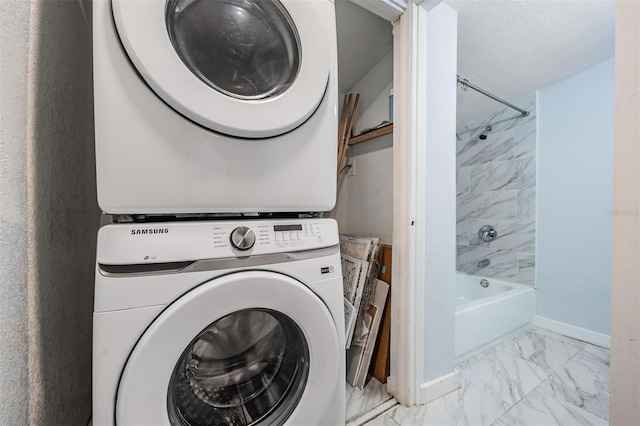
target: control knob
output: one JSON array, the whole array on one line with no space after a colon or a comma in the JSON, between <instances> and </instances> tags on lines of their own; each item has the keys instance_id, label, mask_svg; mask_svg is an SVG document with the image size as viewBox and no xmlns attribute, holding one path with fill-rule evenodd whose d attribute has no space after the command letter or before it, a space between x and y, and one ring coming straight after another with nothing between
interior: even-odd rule
<instances>
[{"instance_id":1,"label":"control knob","mask_svg":"<svg viewBox=\"0 0 640 426\"><path fill-rule=\"evenodd\" d=\"M249 228L244 226L241 226L236 228L231 232L230 237L230 242L234 248L240 251L245 251L250 249L255 245L256 237L254 231Z\"/></svg>"}]
</instances>

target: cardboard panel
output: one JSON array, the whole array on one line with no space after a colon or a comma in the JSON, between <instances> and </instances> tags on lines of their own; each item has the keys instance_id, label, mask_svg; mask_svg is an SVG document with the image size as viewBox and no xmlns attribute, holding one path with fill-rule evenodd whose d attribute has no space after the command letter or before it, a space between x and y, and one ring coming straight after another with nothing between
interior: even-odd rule
<instances>
[{"instance_id":1,"label":"cardboard panel","mask_svg":"<svg viewBox=\"0 0 640 426\"><path fill-rule=\"evenodd\" d=\"M381 269L378 278L390 285L389 292L382 319L382 325L379 330L378 336L374 350L369 372L378 380L385 384L390 374L390 345L391 295L392 287L391 283L392 259L392 247L389 245L383 245L381 251Z\"/></svg>"}]
</instances>

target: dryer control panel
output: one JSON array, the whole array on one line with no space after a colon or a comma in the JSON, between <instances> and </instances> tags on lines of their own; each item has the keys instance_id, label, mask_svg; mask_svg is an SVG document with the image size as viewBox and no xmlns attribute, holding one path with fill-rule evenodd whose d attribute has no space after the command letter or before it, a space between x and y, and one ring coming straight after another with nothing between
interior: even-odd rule
<instances>
[{"instance_id":1,"label":"dryer control panel","mask_svg":"<svg viewBox=\"0 0 640 426\"><path fill-rule=\"evenodd\" d=\"M237 221L223 220L213 221L107 225L99 230L100 236L97 255L99 264L133 264L190 261L196 260L252 256L276 253L292 252L330 247L339 244L337 223L331 219L287 219L285 220L251 220Z\"/></svg>"}]
</instances>

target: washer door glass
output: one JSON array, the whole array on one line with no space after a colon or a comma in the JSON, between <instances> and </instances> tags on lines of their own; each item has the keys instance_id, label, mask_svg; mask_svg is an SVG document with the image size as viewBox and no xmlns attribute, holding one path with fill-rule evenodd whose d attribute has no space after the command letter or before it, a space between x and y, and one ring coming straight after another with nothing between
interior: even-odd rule
<instances>
[{"instance_id":1,"label":"washer door glass","mask_svg":"<svg viewBox=\"0 0 640 426\"><path fill-rule=\"evenodd\" d=\"M278 95L286 90L295 79L299 69L301 52L298 33L290 16L278 0L171 0L167 2L166 23L171 41L181 59L190 70L204 82L221 93L241 99L261 99Z\"/></svg>"},{"instance_id":2,"label":"washer door glass","mask_svg":"<svg viewBox=\"0 0 640 426\"><path fill-rule=\"evenodd\" d=\"M171 423L175 425L251 425L264 421L269 424L278 424L284 422L296 407L303 393L309 372L309 349L303 334L295 322L282 313L266 309L245 309L227 315L208 326L192 341L179 358L170 380L168 392L168 412Z\"/></svg>"}]
</instances>

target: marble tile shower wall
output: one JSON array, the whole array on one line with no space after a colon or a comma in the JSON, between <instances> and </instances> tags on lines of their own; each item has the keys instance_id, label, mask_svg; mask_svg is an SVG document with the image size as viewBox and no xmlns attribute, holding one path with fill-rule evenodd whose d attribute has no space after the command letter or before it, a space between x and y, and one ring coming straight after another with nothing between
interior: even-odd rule
<instances>
[{"instance_id":1,"label":"marble tile shower wall","mask_svg":"<svg viewBox=\"0 0 640 426\"><path fill-rule=\"evenodd\" d=\"M517 104L530 112L529 116L523 117L513 110L508 108L498 110L487 118L479 120L458 128L457 155L457 269L463 272L534 285L535 269L535 254L536 152L536 95L532 94ZM483 225L492 225L497 231L498 236L493 242L482 242L477 233ZM488 126L492 128L484 140L478 138ZM485 267L480 267L479 262L487 258L491 263Z\"/></svg>"}]
</instances>

